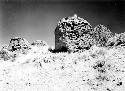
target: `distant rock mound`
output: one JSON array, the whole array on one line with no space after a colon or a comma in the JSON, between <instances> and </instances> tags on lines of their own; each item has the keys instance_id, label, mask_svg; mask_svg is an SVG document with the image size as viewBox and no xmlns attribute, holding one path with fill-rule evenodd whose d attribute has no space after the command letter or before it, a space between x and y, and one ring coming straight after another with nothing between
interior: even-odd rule
<instances>
[{"instance_id":1,"label":"distant rock mound","mask_svg":"<svg viewBox=\"0 0 125 91\"><path fill-rule=\"evenodd\" d=\"M67 17L60 20L55 30L55 49L58 50L63 48L64 49L68 49L66 50L75 52L78 51L82 49L87 49L85 48L89 49L92 44L93 46L94 41L95 41L91 36L93 33L93 29L91 25L85 20L83 18L77 17L76 13L75 15L71 17ZM87 40L83 39L86 38L87 38Z\"/></svg>"},{"instance_id":2,"label":"distant rock mound","mask_svg":"<svg viewBox=\"0 0 125 91\"><path fill-rule=\"evenodd\" d=\"M13 52L17 52L24 53L25 54L30 48L30 44L28 42L25 38L17 37L13 37L15 38L11 38L8 48L9 50Z\"/></svg>"},{"instance_id":3,"label":"distant rock mound","mask_svg":"<svg viewBox=\"0 0 125 91\"><path fill-rule=\"evenodd\" d=\"M113 34L108 28L101 24L97 25L94 29L93 35L96 40L97 44L97 46L106 46L106 44L109 38L113 37Z\"/></svg>"},{"instance_id":4,"label":"distant rock mound","mask_svg":"<svg viewBox=\"0 0 125 91\"><path fill-rule=\"evenodd\" d=\"M37 40L32 43L30 44L33 46L38 46L41 47L39 46L43 47L48 46L46 42L42 40Z\"/></svg>"}]
</instances>

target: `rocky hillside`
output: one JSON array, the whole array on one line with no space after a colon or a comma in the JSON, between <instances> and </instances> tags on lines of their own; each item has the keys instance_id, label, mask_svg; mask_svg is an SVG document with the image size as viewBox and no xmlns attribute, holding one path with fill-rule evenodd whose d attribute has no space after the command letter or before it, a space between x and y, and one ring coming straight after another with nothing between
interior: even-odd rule
<instances>
[{"instance_id":1,"label":"rocky hillside","mask_svg":"<svg viewBox=\"0 0 125 91\"><path fill-rule=\"evenodd\" d=\"M17 37L12 38L9 43L0 50L0 91L125 91L125 38L125 33L118 34L114 34L110 32L110 30L103 25L99 24L101 25L98 25L94 28L91 27L91 31L95 31L93 32L83 32L83 36L79 37L78 40L74 41L68 37L62 37L66 34L71 32L65 32L66 33L62 36L57 36L57 46L55 46L59 48L52 49L46 42L41 40L37 40L30 44L27 40L23 38ZM61 25L64 20L63 18L59 23L56 30L57 32L58 30L57 29L62 29L60 23ZM74 17L77 21L77 16L75 15L75 16L64 19L68 19L71 21L74 21ZM79 42L78 41L79 40L85 41L83 42L79 43L77 47L75 44ZM94 39L94 43L91 42L91 39ZM61 47L60 45L59 47L58 43L62 43ZM66 48L61 48L63 44ZM69 26L67 31L70 29ZM72 43L72 45L67 43ZM60 41L62 42L58 42L58 40ZM72 48L76 48L75 50ZM77 26L80 24L76 25ZM83 45L81 44L84 43ZM62 49L57 49L60 48Z\"/></svg>"}]
</instances>

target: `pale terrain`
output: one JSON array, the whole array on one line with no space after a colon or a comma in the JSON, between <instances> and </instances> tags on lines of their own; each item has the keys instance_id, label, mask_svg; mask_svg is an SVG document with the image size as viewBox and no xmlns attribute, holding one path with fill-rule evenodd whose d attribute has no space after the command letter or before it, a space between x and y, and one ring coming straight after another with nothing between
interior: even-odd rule
<instances>
[{"instance_id":1,"label":"pale terrain","mask_svg":"<svg viewBox=\"0 0 125 91\"><path fill-rule=\"evenodd\" d=\"M10 60L6 61L0 60L0 91L125 91L125 86L124 82L125 70L125 48L122 47L109 49L96 47L95 46L88 50L87 50L81 53L52 53L48 51L43 51L36 48L30 50L28 54L20 54L13 62ZM101 82L97 82L96 78L98 74L92 67L98 61L105 61L107 66L107 65L111 65L110 69L108 69L108 67L105 67L107 71L107 73L103 74L111 81L105 81L101 83L104 85L96 86L96 84ZM117 81L121 81L124 83L120 86L116 86ZM111 90L106 90L108 88ZM115 79L115 81L112 80ZM118 71L115 70L120 70Z\"/></svg>"}]
</instances>

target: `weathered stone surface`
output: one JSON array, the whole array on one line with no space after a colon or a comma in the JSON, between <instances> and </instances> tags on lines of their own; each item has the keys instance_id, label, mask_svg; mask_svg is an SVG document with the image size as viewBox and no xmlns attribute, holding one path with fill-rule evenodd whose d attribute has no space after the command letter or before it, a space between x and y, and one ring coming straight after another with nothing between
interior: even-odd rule
<instances>
[{"instance_id":1,"label":"weathered stone surface","mask_svg":"<svg viewBox=\"0 0 125 91\"><path fill-rule=\"evenodd\" d=\"M72 51L74 52L87 50L91 48L90 47L96 44L96 41L95 40L91 35L87 34L83 34L83 36L82 36L75 41L76 42L68 41L67 42L68 48Z\"/></svg>"},{"instance_id":2,"label":"weathered stone surface","mask_svg":"<svg viewBox=\"0 0 125 91\"><path fill-rule=\"evenodd\" d=\"M109 38L113 37L113 33L106 27L103 25L100 24L98 25L94 28L94 33L93 31L94 34L93 35L97 42L97 45L100 46L105 46Z\"/></svg>"},{"instance_id":3,"label":"weathered stone surface","mask_svg":"<svg viewBox=\"0 0 125 91\"><path fill-rule=\"evenodd\" d=\"M13 37L15 38L11 38L8 48L10 51L15 52L25 53L30 49L30 45L26 39L18 37Z\"/></svg>"},{"instance_id":4,"label":"weathered stone surface","mask_svg":"<svg viewBox=\"0 0 125 91\"><path fill-rule=\"evenodd\" d=\"M90 46L90 45L87 44L91 44L93 43L88 43L92 40L94 39L92 38L91 37L91 36L93 32L92 26L85 20L82 18L76 16L78 15L75 15L71 17L67 17L60 20L55 30L55 49L67 48L68 51L78 51L80 47L82 49L83 49ZM85 44L82 44L82 47L79 41L83 41L81 42ZM87 42L84 38L85 38L86 36ZM87 37L88 37L90 38L87 39Z\"/></svg>"}]
</instances>

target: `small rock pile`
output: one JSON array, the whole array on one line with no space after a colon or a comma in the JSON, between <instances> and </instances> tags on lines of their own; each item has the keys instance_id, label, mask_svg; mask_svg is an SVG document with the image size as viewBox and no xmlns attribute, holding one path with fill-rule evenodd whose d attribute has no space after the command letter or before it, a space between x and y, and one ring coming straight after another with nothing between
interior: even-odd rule
<instances>
[{"instance_id":1,"label":"small rock pile","mask_svg":"<svg viewBox=\"0 0 125 91\"><path fill-rule=\"evenodd\" d=\"M11 38L8 48L9 50L13 52L18 51L16 52L24 53L24 55L27 51L28 50L30 49L30 45L26 39L25 38L17 37L13 37L15 38Z\"/></svg>"}]
</instances>

